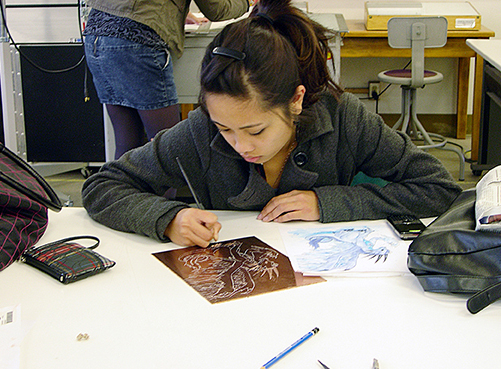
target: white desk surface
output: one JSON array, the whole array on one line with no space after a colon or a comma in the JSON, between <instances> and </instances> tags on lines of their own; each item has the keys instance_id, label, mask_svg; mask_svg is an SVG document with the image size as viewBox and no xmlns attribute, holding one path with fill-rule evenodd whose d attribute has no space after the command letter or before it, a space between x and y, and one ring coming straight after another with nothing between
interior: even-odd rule
<instances>
[{"instance_id":1,"label":"white desk surface","mask_svg":"<svg viewBox=\"0 0 501 369\"><path fill-rule=\"evenodd\" d=\"M491 39L467 39L466 44L501 72L501 40L497 39L489 40Z\"/></svg>"},{"instance_id":2,"label":"white desk surface","mask_svg":"<svg viewBox=\"0 0 501 369\"><path fill-rule=\"evenodd\" d=\"M325 282L212 305L155 258L151 253L174 248L173 244L161 244L141 236L116 232L92 221L83 208L66 208L60 213L50 212L50 222L41 244L72 235L89 234L98 236L102 241L97 251L117 262L115 267L101 274L72 284L64 285L28 265L15 263L0 273L0 308L20 304L23 328L27 333L21 345L21 369L142 368L202 369L207 368L256 369L314 327L320 327L320 332L277 363L272 368L319 369L318 358L332 369L370 369L373 358L378 358L381 369L499 368L499 344L501 340L501 303L496 303L476 315L468 314L463 297L424 293L416 279L411 274L395 277L365 278L332 278ZM217 212L222 223L221 240L255 235L284 253L278 224L266 224L254 219L257 213ZM77 341L78 333L86 333L91 337L86 341Z\"/></svg>"}]
</instances>

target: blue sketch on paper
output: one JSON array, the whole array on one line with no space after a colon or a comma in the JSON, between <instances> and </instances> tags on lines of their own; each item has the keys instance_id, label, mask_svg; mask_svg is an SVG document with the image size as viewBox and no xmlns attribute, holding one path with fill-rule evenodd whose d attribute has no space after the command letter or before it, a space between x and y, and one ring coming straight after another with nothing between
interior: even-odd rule
<instances>
[{"instance_id":1,"label":"blue sketch on paper","mask_svg":"<svg viewBox=\"0 0 501 369\"><path fill-rule=\"evenodd\" d=\"M313 272L324 272L338 270L350 270L355 267L360 256L364 256L373 259L375 264L380 261L384 263L387 259L391 251L390 247L394 245L394 241L389 238L373 233L374 231L368 227L363 226L361 227L323 230L306 229L291 231L290 234L299 238L306 242L308 246L304 252L296 256L297 263L301 270Z\"/></svg>"}]
</instances>

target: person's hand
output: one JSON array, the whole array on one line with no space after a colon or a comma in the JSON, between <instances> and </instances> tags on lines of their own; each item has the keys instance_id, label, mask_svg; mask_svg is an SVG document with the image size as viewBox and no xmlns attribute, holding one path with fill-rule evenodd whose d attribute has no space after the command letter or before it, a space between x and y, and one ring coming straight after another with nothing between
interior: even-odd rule
<instances>
[{"instance_id":1,"label":"person's hand","mask_svg":"<svg viewBox=\"0 0 501 369\"><path fill-rule=\"evenodd\" d=\"M198 24L205 23L209 21L207 18L203 17L198 17L193 14L194 13L189 12L186 19L185 23L188 24Z\"/></svg>"},{"instance_id":2,"label":"person's hand","mask_svg":"<svg viewBox=\"0 0 501 369\"><path fill-rule=\"evenodd\" d=\"M285 222L295 220L315 221L320 219L318 199L314 191L303 191L295 190L288 193L280 195L271 199L258 216L257 219L267 222L275 221L276 222Z\"/></svg>"},{"instance_id":3,"label":"person's hand","mask_svg":"<svg viewBox=\"0 0 501 369\"><path fill-rule=\"evenodd\" d=\"M164 233L165 236L175 243L182 246L195 246L207 247L211 240L217 241L221 226L216 215L208 211L192 208L185 208L178 212L174 219L170 223Z\"/></svg>"}]
</instances>

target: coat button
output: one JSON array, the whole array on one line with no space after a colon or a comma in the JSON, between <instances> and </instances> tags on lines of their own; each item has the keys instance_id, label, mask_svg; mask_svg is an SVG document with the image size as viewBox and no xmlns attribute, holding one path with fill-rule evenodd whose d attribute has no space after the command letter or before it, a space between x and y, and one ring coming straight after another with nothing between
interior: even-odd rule
<instances>
[{"instance_id":1,"label":"coat button","mask_svg":"<svg viewBox=\"0 0 501 369\"><path fill-rule=\"evenodd\" d=\"M294 155L294 159L295 163L299 166L303 166L304 165L308 162L308 158L305 152L299 152Z\"/></svg>"}]
</instances>

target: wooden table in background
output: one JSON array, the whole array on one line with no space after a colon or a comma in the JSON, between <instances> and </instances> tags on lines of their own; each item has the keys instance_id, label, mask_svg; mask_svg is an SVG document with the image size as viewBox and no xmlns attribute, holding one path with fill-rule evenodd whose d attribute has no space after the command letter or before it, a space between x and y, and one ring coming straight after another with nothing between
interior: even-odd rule
<instances>
[{"instance_id":1,"label":"wooden table in background","mask_svg":"<svg viewBox=\"0 0 501 369\"><path fill-rule=\"evenodd\" d=\"M473 103L472 146L472 159L475 160L478 152L478 140L480 119L483 63L483 59L466 45L466 39L476 38L480 39L493 37L495 33L483 25L480 30L449 31L447 43L443 48L425 49L425 57L458 58L457 110L456 138L464 139L466 136L470 58L476 58ZM388 44L387 31L366 31L363 20L346 20L350 32L344 35L341 50L341 58L374 57L411 57L411 49L393 49Z\"/></svg>"}]
</instances>

